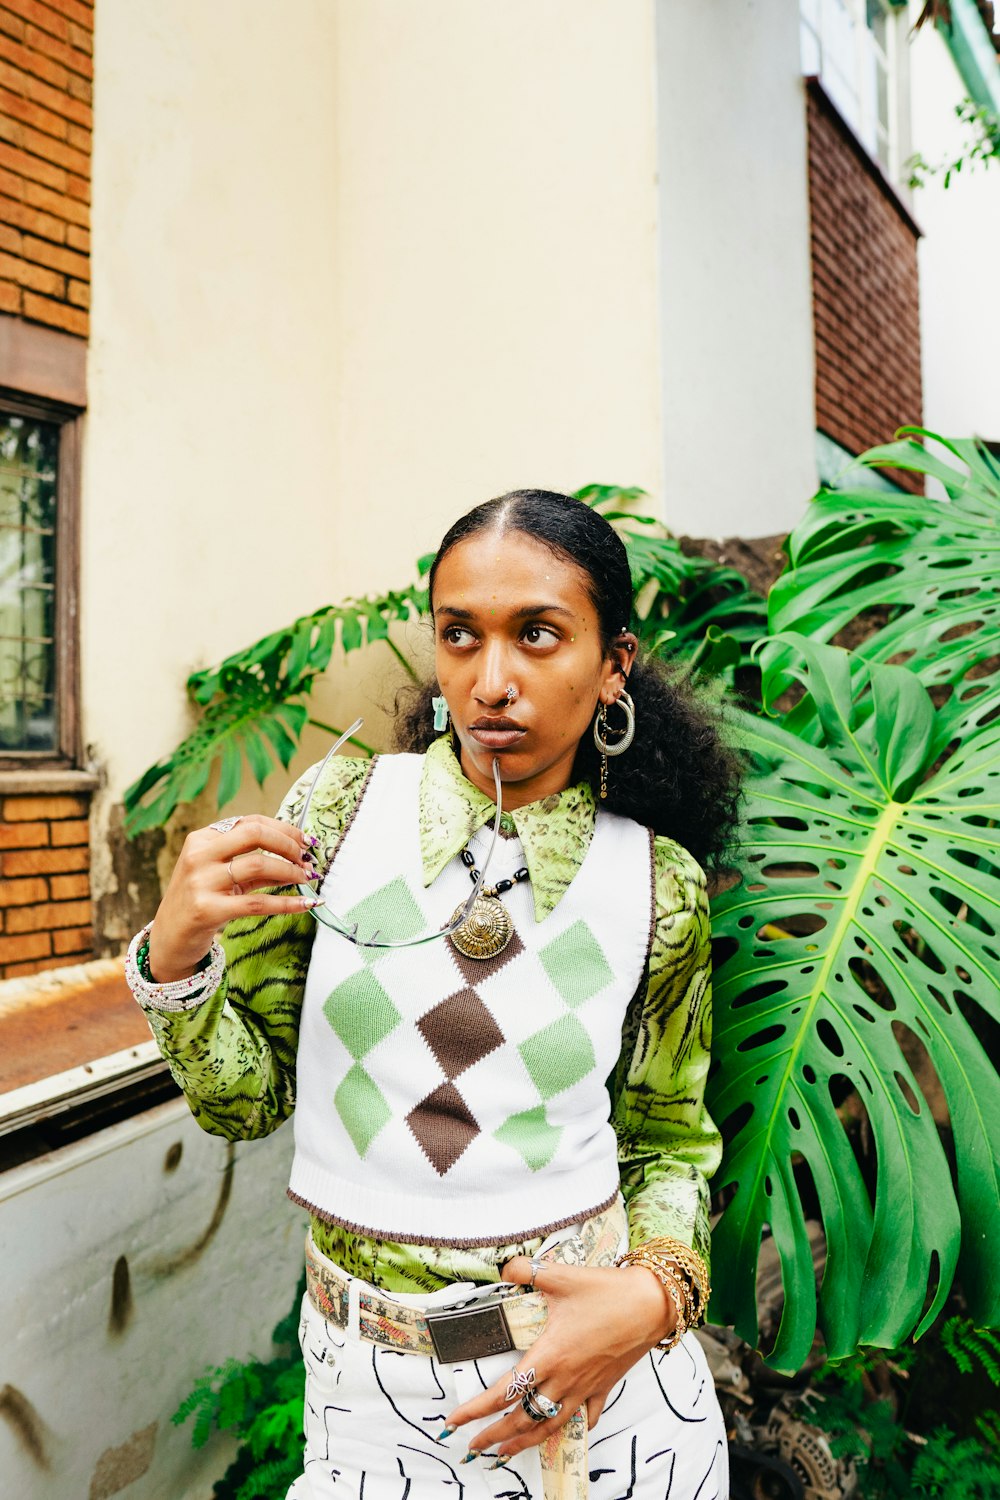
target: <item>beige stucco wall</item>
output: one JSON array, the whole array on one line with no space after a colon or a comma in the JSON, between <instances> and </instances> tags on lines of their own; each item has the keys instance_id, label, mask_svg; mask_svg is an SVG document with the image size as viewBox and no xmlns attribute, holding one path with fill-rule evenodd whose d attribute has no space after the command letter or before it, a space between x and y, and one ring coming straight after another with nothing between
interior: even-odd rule
<instances>
[{"instance_id":1,"label":"beige stucco wall","mask_svg":"<svg viewBox=\"0 0 1000 1500\"><path fill-rule=\"evenodd\" d=\"M93 327L84 483L82 615L85 737L108 780L97 823L131 779L176 742L185 725L185 674L329 599L408 581L413 561L463 508L525 482L569 489L593 479L660 488L653 22L651 5L610 0L420 0L215 0L102 0L96 38ZM323 716L381 695L381 663L372 658ZM97 838L96 886L113 879ZM278 775L260 805L274 804Z\"/></svg>"},{"instance_id":2,"label":"beige stucco wall","mask_svg":"<svg viewBox=\"0 0 1000 1500\"><path fill-rule=\"evenodd\" d=\"M327 597L326 567L336 531L324 469L334 408L336 139L329 79L335 69L335 17L325 0L298 0L283 6L237 0L102 0L96 28L92 328L83 483L81 611L84 739L108 783L93 809L94 889L99 897L113 880L103 825L126 784L178 740L188 722L183 689L185 676Z\"/></svg>"}]
</instances>

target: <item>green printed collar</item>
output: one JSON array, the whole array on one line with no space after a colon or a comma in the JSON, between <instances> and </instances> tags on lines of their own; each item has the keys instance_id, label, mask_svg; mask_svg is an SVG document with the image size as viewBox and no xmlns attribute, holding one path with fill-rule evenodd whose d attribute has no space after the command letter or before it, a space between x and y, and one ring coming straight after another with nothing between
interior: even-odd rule
<instances>
[{"instance_id":1,"label":"green printed collar","mask_svg":"<svg viewBox=\"0 0 1000 1500\"><path fill-rule=\"evenodd\" d=\"M503 832L515 831L523 847L533 889L536 920L541 921L554 910L582 864L593 834L596 812L592 789L584 782L501 815ZM419 833L425 887L430 885L450 860L458 855L478 828L493 819L496 803L465 778L448 736L437 739L425 754L419 793Z\"/></svg>"}]
</instances>

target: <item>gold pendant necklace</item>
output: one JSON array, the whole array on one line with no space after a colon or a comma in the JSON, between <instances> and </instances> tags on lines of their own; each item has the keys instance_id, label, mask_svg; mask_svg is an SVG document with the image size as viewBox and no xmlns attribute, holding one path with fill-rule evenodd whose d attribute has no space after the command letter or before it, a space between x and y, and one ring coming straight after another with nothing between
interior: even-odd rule
<instances>
[{"instance_id":1,"label":"gold pendant necklace","mask_svg":"<svg viewBox=\"0 0 1000 1500\"><path fill-rule=\"evenodd\" d=\"M481 893L474 903L471 913L451 934L451 940L459 951L465 956L472 959L487 959L498 955L508 944L513 931L513 924L505 906L496 896ZM453 914L453 921L463 909L460 905Z\"/></svg>"},{"instance_id":2,"label":"gold pendant necklace","mask_svg":"<svg viewBox=\"0 0 1000 1500\"><path fill-rule=\"evenodd\" d=\"M494 886L483 889L475 901L469 916L451 932L451 941L464 956L476 960L484 960L496 956L506 948L514 931L512 919L499 896L530 877L528 870L522 867L509 879L501 880ZM469 870L473 884L479 877L471 852L465 848L460 856ZM464 908L464 903L453 912L451 921L455 921Z\"/></svg>"}]
</instances>

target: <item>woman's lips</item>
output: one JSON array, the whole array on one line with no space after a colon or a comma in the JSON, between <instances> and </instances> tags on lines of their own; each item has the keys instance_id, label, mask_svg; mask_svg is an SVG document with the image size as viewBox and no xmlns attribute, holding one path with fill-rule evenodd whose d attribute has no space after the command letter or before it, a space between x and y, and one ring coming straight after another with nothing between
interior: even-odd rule
<instances>
[{"instance_id":1,"label":"woman's lips","mask_svg":"<svg viewBox=\"0 0 1000 1500\"><path fill-rule=\"evenodd\" d=\"M504 717L482 718L467 726L469 735L486 748L497 751L510 748L521 740L526 732L525 728L515 721Z\"/></svg>"}]
</instances>

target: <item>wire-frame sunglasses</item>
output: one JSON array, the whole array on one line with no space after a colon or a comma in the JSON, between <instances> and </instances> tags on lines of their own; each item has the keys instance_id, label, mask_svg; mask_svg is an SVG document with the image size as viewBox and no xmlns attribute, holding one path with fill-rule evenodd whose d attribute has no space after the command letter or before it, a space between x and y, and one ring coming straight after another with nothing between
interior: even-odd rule
<instances>
[{"instance_id":1,"label":"wire-frame sunglasses","mask_svg":"<svg viewBox=\"0 0 1000 1500\"><path fill-rule=\"evenodd\" d=\"M442 927L417 936L403 939L382 939L378 927L365 937L359 933L359 924L342 917L323 899L321 904L310 908L315 919L360 948L384 950L419 946L448 937L467 921L484 886L487 872L499 838L502 813L502 793L499 762L495 756L492 765L495 788L496 813L493 824L491 841L481 868L466 901ZM336 740L321 762L306 795L296 825L303 832L313 795L329 761L362 727L363 719L358 717ZM297 887L303 896L315 899L316 891L309 886L302 884Z\"/></svg>"}]
</instances>

